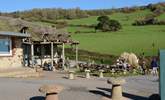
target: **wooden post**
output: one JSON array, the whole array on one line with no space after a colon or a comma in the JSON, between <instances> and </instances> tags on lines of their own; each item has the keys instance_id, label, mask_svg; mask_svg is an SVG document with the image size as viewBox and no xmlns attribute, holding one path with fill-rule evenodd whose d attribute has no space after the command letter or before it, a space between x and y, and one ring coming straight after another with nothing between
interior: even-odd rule
<instances>
[{"instance_id":1,"label":"wooden post","mask_svg":"<svg viewBox=\"0 0 165 100\"><path fill-rule=\"evenodd\" d=\"M32 42L31 47L31 59L32 67L34 67L34 44Z\"/></svg>"},{"instance_id":2,"label":"wooden post","mask_svg":"<svg viewBox=\"0 0 165 100\"><path fill-rule=\"evenodd\" d=\"M62 47L63 45L62 50L62 61L63 59L62 66L65 71L66 70L65 65L65 49L64 51L65 47L65 44L63 42Z\"/></svg>"},{"instance_id":3,"label":"wooden post","mask_svg":"<svg viewBox=\"0 0 165 100\"><path fill-rule=\"evenodd\" d=\"M79 69L78 62L78 46L76 45L75 44L76 48L76 65L77 69Z\"/></svg>"},{"instance_id":4,"label":"wooden post","mask_svg":"<svg viewBox=\"0 0 165 100\"><path fill-rule=\"evenodd\" d=\"M53 62L54 58L53 51L54 53L53 48L54 50L53 46L53 42L51 42L51 65L53 68Z\"/></svg>"}]
</instances>

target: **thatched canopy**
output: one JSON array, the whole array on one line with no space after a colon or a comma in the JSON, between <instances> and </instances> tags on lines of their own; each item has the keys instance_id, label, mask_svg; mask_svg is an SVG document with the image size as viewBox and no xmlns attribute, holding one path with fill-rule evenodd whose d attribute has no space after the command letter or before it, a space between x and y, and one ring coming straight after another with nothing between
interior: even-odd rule
<instances>
[{"instance_id":1,"label":"thatched canopy","mask_svg":"<svg viewBox=\"0 0 165 100\"><path fill-rule=\"evenodd\" d=\"M76 41L75 41L71 39L71 35L68 33L67 33L66 29L56 29L56 27L52 26L37 24L39 23L30 22L23 20L19 18L2 17L1 15L0 19L3 20L5 20L8 25L10 29L5 30L7 31L11 31L16 32L20 31L23 27L28 27L27 33L31 33L31 40L35 42L41 42L47 40L45 41L51 42L49 41L54 42L59 42L66 43L77 44L80 42Z\"/></svg>"},{"instance_id":2,"label":"thatched canopy","mask_svg":"<svg viewBox=\"0 0 165 100\"><path fill-rule=\"evenodd\" d=\"M74 43L78 44L79 43L78 41L74 41L71 39L71 35L68 33L63 29L57 29L50 27L39 27L41 28L36 29L38 28L35 29L34 33L31 34L32 40L32 41L41 42L39 41L44 41L51 42L49 41L54 42L58 42L67 43L76 44Z\"/></svg>"}]
</instances>

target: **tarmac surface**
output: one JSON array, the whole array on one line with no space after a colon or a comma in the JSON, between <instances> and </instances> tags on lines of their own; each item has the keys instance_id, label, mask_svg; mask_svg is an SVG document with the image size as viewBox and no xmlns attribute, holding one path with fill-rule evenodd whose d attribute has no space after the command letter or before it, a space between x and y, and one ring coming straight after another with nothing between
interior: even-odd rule
<instances>
[{"instance_id":1,"label":"tarmac surface","mask_svg":"<svg viewBox=\"0 0 165 100\"><path fill-rule=\"evenodd\" d=\"M101 100L103 96L104 97L110 98L111 92L111 85L107 83L107 79L110 79L108 78L102 78L102 79L95 77L91 77L91 79L86 79L82 77L76 77L76 79L75 80L71 80L67 79L68 75L63 73L51 72L44 72L45 76L40 78L0 78L0 100L44 100L44 98L45 94L43 94L38 91L39 87L45 84L58 84L64 86L64 90L59 94L59 100ZM159 84L158 77L149 75L145 76L138 76L124 77L126 80L126 84L123 85L123 95L131 100L147 100L150 95L154 94L159 93Z\"/></svg>"}]
</instances>

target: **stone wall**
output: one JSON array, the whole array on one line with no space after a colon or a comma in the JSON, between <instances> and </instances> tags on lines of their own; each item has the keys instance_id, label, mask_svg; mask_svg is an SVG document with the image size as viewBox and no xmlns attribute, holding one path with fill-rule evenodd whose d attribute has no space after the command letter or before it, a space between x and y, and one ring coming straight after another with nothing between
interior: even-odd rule
<instances>
[{"instance_id":1,"label":"stone wall","mask_svg":"<svg viewBox=\"0 0 165 100\"><path fill-rule=\"evenodd\" d=\"M22 42L20 38L18 38L14 37L16 38L11 38L12 40L12 56L0 56L0 70L10 69L15 68L19 68L23 66L23 50L21 46L22 44Z\"/></svg>"}]
</instances>

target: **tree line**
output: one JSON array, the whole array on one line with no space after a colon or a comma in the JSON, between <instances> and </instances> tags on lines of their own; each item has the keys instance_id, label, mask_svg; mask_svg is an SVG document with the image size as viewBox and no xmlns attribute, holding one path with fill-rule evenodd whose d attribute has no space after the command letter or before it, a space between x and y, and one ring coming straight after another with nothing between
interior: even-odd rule
<instances>
[{"instance_id":1,"label":"tree line","mask_svg":"<svg viewBox=\"0 0 165 100\"><path fill-rule=\"evenodd\" d=\"M159 20L155 17L161 16L160 15L165 13L165 3L159 3L161 4L156 4L154 5L150 4L146 7L149 8L152 13L147 15L140 19L135 20L134 23L131 24L136 26L149 25L165 25L165 20Z\"/></svg>"},{"instance_id":2,"label":"tree line","mask_svg":"<svg viewBox=\"0 0 165 100\"><path fill-rule=\"evenodd\" d=\"M163 3L154 4L150 4L146 6L142 6L136 7L138 6L130 7L119 8L115 9L115 8L110 9L106 9L88 10L81 10L79 7L71 9L53 8L34 9L30 10L22 11L17 11L9 13L4 13L0 12L1 17L2 16L6 16L11 17L24 19L30 21L47 21L51 22L56 20L59 19L70 19L85 18L91 16L95 16L108 15L112 15L110 14L118 12L129 13L134 12L138 10L150 9L151 11L159 13L159 14L164 12L165 4L165 2L161 2Z\"/></svg>"}]
</instances>

